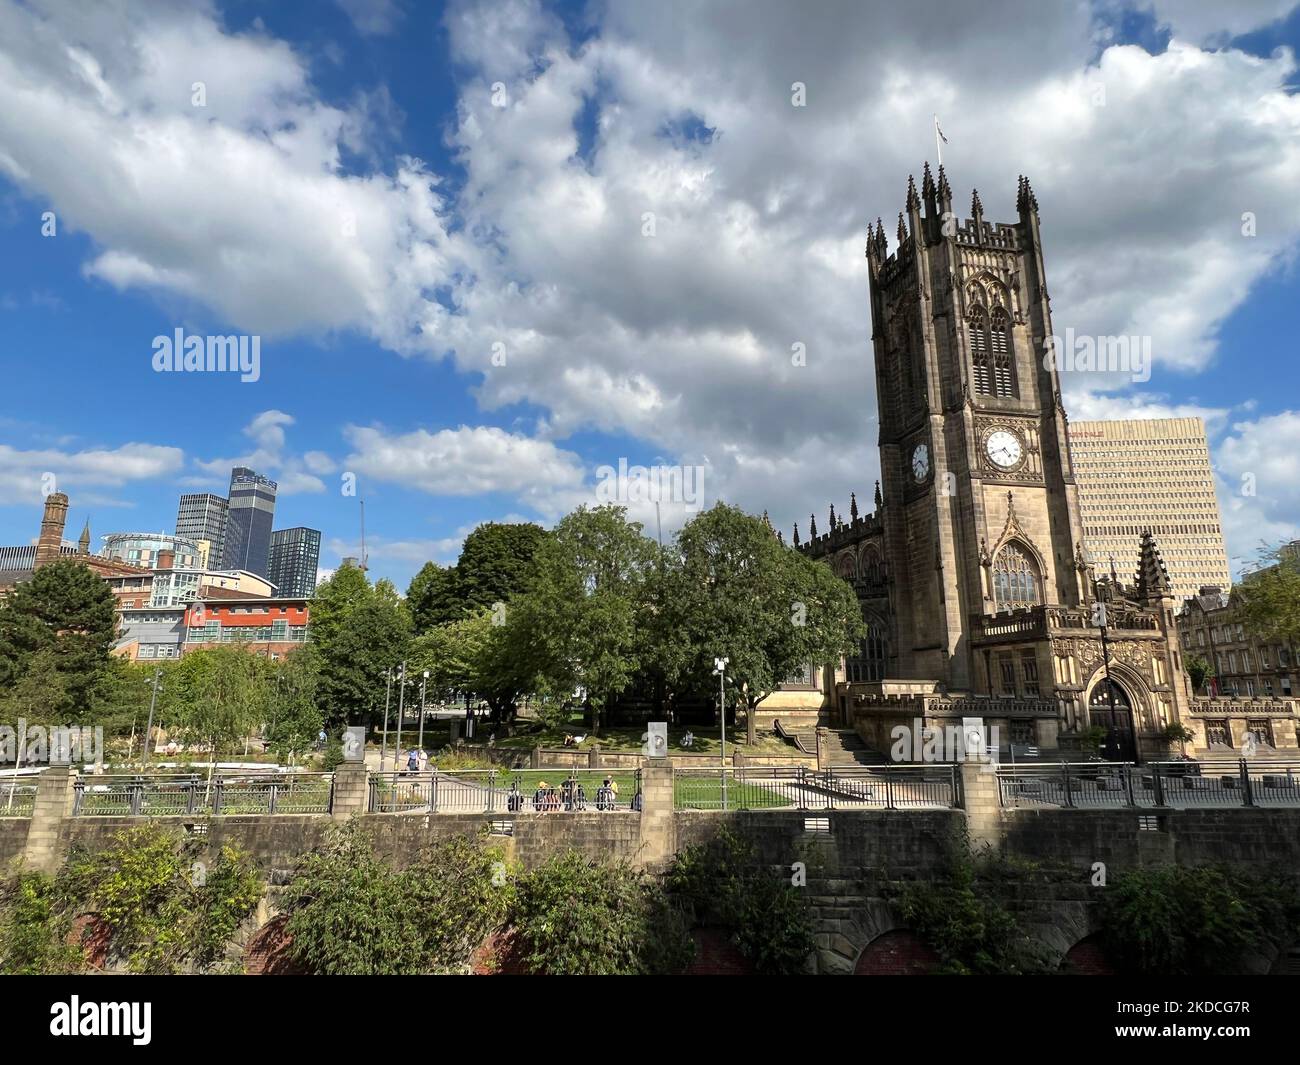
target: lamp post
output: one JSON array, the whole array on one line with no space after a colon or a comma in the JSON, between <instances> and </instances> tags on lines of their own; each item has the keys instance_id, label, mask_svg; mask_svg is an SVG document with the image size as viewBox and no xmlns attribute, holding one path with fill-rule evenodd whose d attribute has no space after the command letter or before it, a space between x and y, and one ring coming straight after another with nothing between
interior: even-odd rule
<instances>
[{"instance_id":1,"label":"lamp post","mask_svg":"<svg viewBox=\"0 0 1300 1065\"><path fill-rule=\"evenodd\" d=\"M417 746L418 750L423 750L423 737L426 708L425 697L427 682L429 675L429 670L424 670L422 676L420 699L420 716L419 735Z\"/></svg>"},{"instance_id":2,"label":"lamp post","mask_svg":"<svg viewBox=\"0 0 1300 1065\"><path fill-rule=\"evenodd\" d=\"M727 810L727 790L726 767L725 738L725 671L729 661L729 657L716 657L714 672L720 677L720 709L721 751L720 756L722 795L722 809Z\"/></svg>"},{"instance_id":3,"label":"lamp post","mask_svg":"<svg viewBox=\"0 0 1300 1065\"><path fill-rule=\"evenodd\" d=\"M382 730L381 756L379 765L381 773L386 760L386 752L390 703L393 674L393 667L390 666L386 671L386 690L385 709Z\"/></svg>"},{"instance_id":4,"label":"lamp post","mask_svg":"<svg viewBox=\"0 0 1300 1065\"><path fill-rule=\"evenodd\" d=\"M160 679L163 673L162 669L156 669L154 673L150 705L145 733L143 738L142 755L142 764L147 764L148 748Z\"/></svg>"},{"instance_id":5,"label":"lamp post","mask_svg":"<svg viewBox=\"0 0 1300 1065\"><path fill-rule=\"evenodd\" d=\"M404 713L404 693L406 682L405 661L402 661L398 674L399 688L399 709L396 740L394 770L398 770L399 764Z\"/></svg>"}]
</instances>

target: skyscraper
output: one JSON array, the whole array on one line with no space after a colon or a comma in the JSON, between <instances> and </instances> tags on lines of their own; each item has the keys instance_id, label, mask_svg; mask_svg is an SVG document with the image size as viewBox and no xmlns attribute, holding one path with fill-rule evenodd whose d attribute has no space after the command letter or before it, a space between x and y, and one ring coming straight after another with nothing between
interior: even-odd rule
<instances>
[{"instance_id":1,"label":"skyscraper","mask_svg":"<svg viewBox=\"0 0 1300 1065\"><path fill-rule=\"evenodd\" d=\"M225 544L222 566L227 569L242 569L264 577L268 576L269 553L277 487L276 483L247 468L237 467L232 470L230 486Z\"/></svg>"},{"instance_id":2,"label":"skyscraper","mask_svg":"<svg viewBox=\"0 0 1300 1065\"><path fill-rule=\"evenodd\" d=\"M277 588L277 596L284 598L310 598L315 592L321 534L318 530L302 527L274 530L271 535L268 578Z\"/></svg>"},{"instance_id":3,"label":"skyscraper","mask_svg":"<svg viewBox=\"0 0 1300 1065\"><path fill-rule=\"evenodd\" d=\"M1204 424L1199 417L1070 422L1069 439L1079 491L1085 541L1099 573L1109 572L1112 557L1120 579L1129 580L1139 559L1135 538L1148 530L1159 539L1175 594L1180 601L1196 595L1202 586L1229 587L1230 576Z\"/></svg>"},{"instance_id":4,"label":"skyscraper","mask_svg":"<svg viewBox=\"0 0 1300 1065\"><path fill-rule=\"evenodd\" d=\"M209 493L185 494L180 497L175 533L197 542L206 542L209 546L206 564L214 568L220 567L223 555L227 527L228 499Z\"/></svg>"}]
</instances>

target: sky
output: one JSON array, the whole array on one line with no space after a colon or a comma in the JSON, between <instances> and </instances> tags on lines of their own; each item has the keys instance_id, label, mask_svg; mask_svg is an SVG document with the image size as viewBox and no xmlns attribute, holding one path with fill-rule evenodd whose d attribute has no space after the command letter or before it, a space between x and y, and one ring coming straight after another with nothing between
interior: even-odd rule
<instances>
[{"instance_id":1,"label":"sky","mask_svg":"<svg viewBox=\"0 0 1300 1065\"><path fill-rule=\"evenodd\" d=\"M1207 421L1230 557L1238 570L1261 546L1300 536L1300 284L1295 257L1300 225L1300 9L1289 0L889 2L418 3L413 0L0 2L0 545L32 542L49 485L70 494L69 532L172 531L181 492L225 492L232 464L248 465L280 483L275 525L321 528L323 570L360 551L362 507L371 572L404 587L424 561L454 562L465 535L481 521L555 521L577 505L607 498L609 467L679 467L689 487L659 508L634 498L631 513L666 537L698 508L723 499L789 528L869 500L879 473L865 235L878 215L892 236L910 175L935 162L934 114L958 212L978 187L987 219L1014 222L1017 175L1029 175L1039 203L1055 332L1151 337L1152 375L1063 373L1065 409L1075 419L1199 415ZM156 339L185 335L258 337L257 373L158 371Z\"/></svg>"}]
</instances>

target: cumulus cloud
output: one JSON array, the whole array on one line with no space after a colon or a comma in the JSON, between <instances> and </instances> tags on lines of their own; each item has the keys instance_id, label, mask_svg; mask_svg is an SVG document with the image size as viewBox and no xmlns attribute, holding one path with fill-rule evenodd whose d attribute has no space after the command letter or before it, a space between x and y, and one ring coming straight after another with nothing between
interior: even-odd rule
<instances>
[{"instance_id":1,"label":"cumulus cloud","mask_svg":"<svg viewBox=\"0 0 1300 1065\"><path fill-rule=\"evenodd\" d=\"M1300 412L1288 410L1254 419L1235 421L1216 448L1219 476L1219 495L1229 542L1233 551L1235 569L1255 555L1262 543L1274 546L1300 537Z\"/></svg>"},{"instance_id":2,"label":"cumulus cloud","mask_svg":"<svg viewBox=\"0 0 1300 1065\"><path fill-rule=\"evenodd\" d=\"M136 481L145 481L177 473L183 465L184 455L180 448L140 443L129 443L113 448L92 448L76 451L57 449L23 450L0 444L0 503L39 504L48 490L68 492L89 488L120 487ZM94 497L101 505L111 502L111 496L98 494ZM90 502L90 496L82 495L81 502Z\"/></svg>"},{"instance_id":3,"label":"cumulus cloud","mask_svg":"<svg viewBox=\"0 0 1300 1065\"><path fill-rule=\"evenodd\" d=\"M1269 23L1291 5L1253 0L1224 11L1193 3L1061 5L1022 0L988 4L821 5L815 13L775 0L735 6L614 2L592 9L589 33L575 41L562 20L532 0L453 4L446 22L460 93L450 141L465 176L453 195L421 161L399 157L364 174L342 166L374 123L374 106L323 103L296 51L261 32L230 33L212 7L117 2L72 15L58 5L0 5L0 169L94 239L88 271L112 284L189 296L250 333L357 331L402 354L455 359L488 410L524 403L541 412L545 441L478 427L406 433L351 427L349 468L437 493L509 492L543 514L587 489L577 457L551 443L590 429L640 441L681 463L707 466L711 496L770 511L782 527L854 489L866 496L877 474L875 404L863 238L866 220L901 209L906 178L933 149L931 113L939 112L949 141L945 157L960 208L979 186L989 219L1010 220L1017 173L1031 174L1040 202L1056 328L1089 334L1151 336L1158 393L1215 359L1219 326L1300 235L1300 106L1290 51L1261 57L1203 42ZM1107 20L1136 5L1174 31L1161 55L1107 41ZM1066 380L1071 412L1099 409L1107 381ZM357 25L384 33L391 5L374 5ZM305 485L330 459L300 457ZM191 105L192 81L205 82L207 109ZM804 85L807 106L792 107L793 83Z\"/></svg>"},{"instance_id":4,"label":"cumulus cloud","mask_svg":"<svg viewBox=\"0 0 1300 1065\"><path fill-rule=\"evenodd\" d=\"M267 410L256 415L243 429L243 433L255 442L255 449L237 457L196 460L196 465L208 475L202 483L214 488L226 486L232 467L244 466L277 481L277 495L323 493L326 489L319 475L331 473L336 468L332 459L322 452L312 451L299 455L288 449L285 428L295 424L295 417L278 410Z\"/></svg>"}]
</instances>

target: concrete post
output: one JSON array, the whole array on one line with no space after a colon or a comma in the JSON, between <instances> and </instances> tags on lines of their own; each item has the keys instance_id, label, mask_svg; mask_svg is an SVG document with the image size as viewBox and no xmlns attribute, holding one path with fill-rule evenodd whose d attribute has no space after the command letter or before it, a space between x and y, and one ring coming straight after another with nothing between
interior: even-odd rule
<instances>
[{"instance_id":1,"label":"concrete post","mask_svg":"<svg viewBox=\"0 0 1300 1065\"><path fill-rule=\"evenodd\" d=\"M830 768L830 753L827 747L827 728L819 725L815 730L816 753L818 770L823 771Z\"/></svg>"},{"instance_id":2,"label":"concrete post","mask_svg":"<svg viewBox=\"0 0 1300 1065\"><path fill-rule=\"evenodd\" d=\"M369 774L363 762L343 762L335 768L333 780L333 792L331 806L331 816L333 820L344 821L366 812L369 804Z\"/></svg>"},{"instance_id":3,"label":"concrete post","mask_svg":"<svg viewBox=\"0 0 1300 1065\"><path fill-rule=\"evenodd\" d=\"M676 852L674 785L674 771L668 760L663 758L647 758L642 769L642 810L640 816L640 847L638 857L642 866L654 869L664 868Z\"/></svg>"},{"instance_id":4,"label":"concrete post","mask_svg":"<svg viewBox=\"0 0 1300 1065\"><path fill-rule=\"evenodd\" d=\"M72 815L77 774L69 765L53 765L42 771L38 778L36 797L23 855L25 865L31 869L51 873L57 870L60 857L60 838L63 821Z\"/></svg>"},{"instance_id":5,"label":"concrete post","mask_svg":"<svg viewBox=\"0 0 1300 1065\"><path fill-rule=\"evenodd\" d=\"M996 774L989 763L960 762L959 767L962 804L966 814L970 841L974 847L986 842L995 848L1000 848L1002 811Z\"/></svg>"},{"instance_id":6,"label":"concrete post","mask_svg":"<svg viewBox=\"0 0 1300 1065\"><path fill-rule=\"evenodd\" d=\"M600 750L599 745L593 745L588 751L588 767L592 769L596 769L600 768Z\"/></svg>"}]
</instances>

